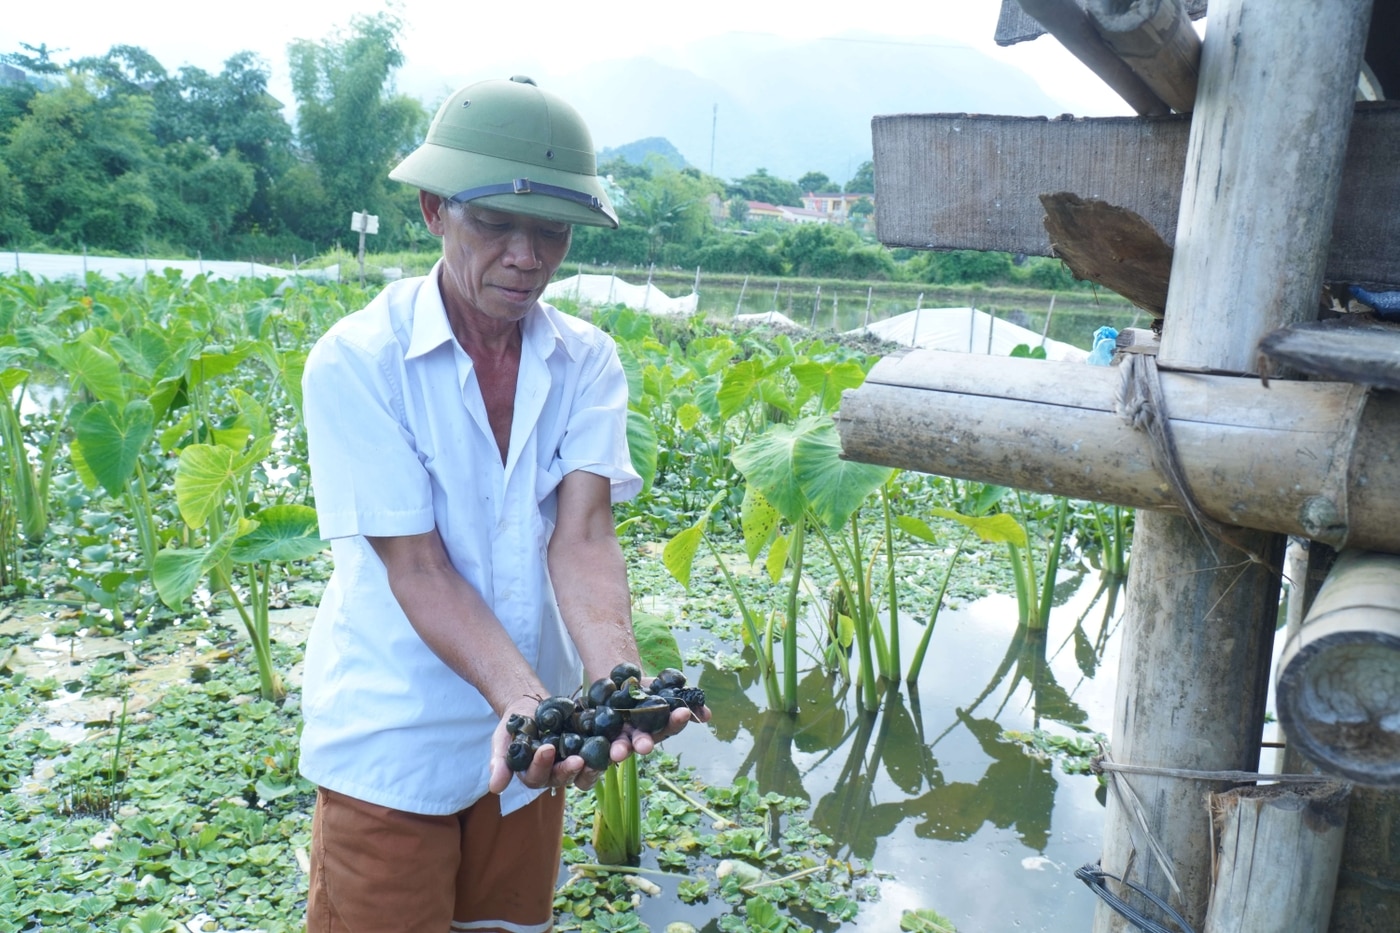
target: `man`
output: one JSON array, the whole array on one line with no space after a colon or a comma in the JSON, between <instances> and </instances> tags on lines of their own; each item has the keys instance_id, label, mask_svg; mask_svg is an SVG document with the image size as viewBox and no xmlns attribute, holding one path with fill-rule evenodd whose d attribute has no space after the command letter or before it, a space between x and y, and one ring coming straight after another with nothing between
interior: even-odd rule
<instances>
[{"instance_id":1,"label":"man","mask_svg":"<svg viewBox=\"0 0 1400 933\"><path fill-rule=\"evenodd\" d=\"M589 131L570 105L521 77L470 85L443 103L423 144L390 174L417 187L424 221L443 242L441 259L427 277L393 283L366 308L339 321L314 347L304 371L304 408L321 534L332 541L335 567L307 646L301 771L318 786L307 915L309 931L545 931L551 927L566 785L588 788L598 776L576 755L560 761L544 746L527 769L514 775L505 766L506 716L532 713L542 696L571 693L624 661L637 662L624 560L615 535L610 505L641 488L626 446L627 385L611 340L599 330L538 301L568 251L573 223L617 227L616 217L598 179ZM681 709L658 736L628 731L610 749L615 762L682 728L690 715Z\"/></svg>"}]
</instances>

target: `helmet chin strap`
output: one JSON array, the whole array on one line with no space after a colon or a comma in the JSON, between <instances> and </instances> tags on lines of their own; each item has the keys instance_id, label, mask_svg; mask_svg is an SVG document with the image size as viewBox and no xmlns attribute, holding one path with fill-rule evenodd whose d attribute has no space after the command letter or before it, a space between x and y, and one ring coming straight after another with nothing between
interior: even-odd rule
<instances>
[{"instance_id":1,"label":"helmet chin strap","mask_svg":"<svg viewBox=\"0 0 1400 933\"><path fill-rule=\"evenodd\" d=\"M580 204L596 212L603 213L601 201L594 195L568 188L531 181L526 178L516 178L513 182L482 186L466 189L451 196L449 200L460 203L465 203L479 198L502 194L515 194L520 195L539 194L562 199Z\"/></svg>"}]
</instances>

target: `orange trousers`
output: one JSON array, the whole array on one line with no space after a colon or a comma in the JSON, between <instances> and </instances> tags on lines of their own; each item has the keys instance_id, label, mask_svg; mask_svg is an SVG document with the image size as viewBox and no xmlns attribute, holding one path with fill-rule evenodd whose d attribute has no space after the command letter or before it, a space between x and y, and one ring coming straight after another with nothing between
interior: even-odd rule
<instances>
[{"instance_id":1,"label":"orange trousers","mask_svg":"<svg viewBox=\"0 0 1400 933\"><path fill-rule=\"evenodd\" d=\"M502 818L497 795L489 794L461 813L444 816L426 816L375 805L321 788L318 793L313 822L306 930L310 933L544 933L553 928L553 898L561 856L564 793L544 794L528 805Z\"/></svg>"}]
</instances>

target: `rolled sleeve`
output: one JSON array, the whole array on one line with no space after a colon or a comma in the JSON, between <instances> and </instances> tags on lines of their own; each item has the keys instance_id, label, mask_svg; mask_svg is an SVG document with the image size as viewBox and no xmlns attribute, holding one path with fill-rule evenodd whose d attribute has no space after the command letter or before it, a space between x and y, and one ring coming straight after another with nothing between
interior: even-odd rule
<instances>
[{"instance_id":1,"label":"rolled sleeve","mask_svg":"<svg viewBox=\"0 0 1400 933\"><path fill-rule=\"evenodd\" d=\"M430 479L421 462L402 407L402 387L395 384L396 366L385 362L386 352L375 353L358 346L333 330L320 340L309 355L303 378L304 406L309 459L321 536L330 539L359 535L390 537L423 533L435 527Z\"/></svg>"},{"instance_id":2,"label":"rolled sleeve","mask_svg":"<svg viewBox=\"0 0 1400 933\"><path fill-rule=\"evenodd\" d=\"M609 478L611 501L615 503L632 498L642 489L642 480L632 466L627 437L628 405L628 388L624 372L612 340L604 336L591 355L580 380L578 396L559 448L558 464L562 475L581 470Z\"/></svg>"}]
</instances>

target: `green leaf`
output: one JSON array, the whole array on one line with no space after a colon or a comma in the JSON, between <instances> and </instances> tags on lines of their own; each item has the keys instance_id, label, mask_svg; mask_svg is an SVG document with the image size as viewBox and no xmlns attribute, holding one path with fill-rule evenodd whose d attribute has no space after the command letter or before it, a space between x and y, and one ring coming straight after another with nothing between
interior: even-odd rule
<instances>
[{"instance_id":1,"label":"green leaf","mask_svg":"<svg viewBox=\"0 0 1400 933\"><path fill-rule=\"evenodd\" d=\"M987 543L1006 543L1024 549L1027 545L1027 537L1024 528L1010 515L1003 513L987 516L968 516L946 508L932 508L930 514L958 522L971 530Z\"/></svg>"},{"instance_id":2,"label":"green leaf","mask_svg":"<svg viewBox=\"0 0 1400 933\"><path fill-rule=\"evenodd\" d=\"M813 512L828 529L836 529L845 524L866 499L880 488L895 471L891 468L842 460L840 442L834 424L823 417L799 437L794 449L794 466L798 482Z\"/></svg>"},{"instance_id":3,"label":"green leaf","mask_svg":"<svg viewBox=\"0 0 1400 933\"><path fill-rule=\"evenodd\" d=\"M703 538L704 526L709 517L707 512L700 522L681 532L668 541L663 550L663 564L676 580L688 589L694 559Z\"/></svg>"},{"instance_id":4,"label":"green leaf","mask_svg":"<svg viewBox=\"0 0 1400 933\"><path fill-rule=\"evenodd\" d=\"M226 492L237 480L236 452L224 445L192 444L181 450L175 477L176 502L182 517L193 528L202 528L214 512L222 507Z\"/></svg>"},{"instance_id":5,"label":"green leaf","mask_svg":"<svg viewBox=\"0 0 1400 933\"><path fill-rule=\"evenodd\" d=\"M758 392L758 388L764 376L764 365L760 360L751 358L734 364L724 371L722 381L716 397L720 407L720 417L727 419L745 407Z\"/></svg>"},{"instance_id":6,"label":"green leaf","mask_svg":"<svg viewBox=\"0 0 1400 933\"><path fill-rule=\"evenodd\" d=\"M956 933L956 929L951 921L931 909L919 909L914 911L906 910L901 914L900 930L909 933Z\"/></svg>"},{"instance_id":7,"label":"green leaf","mask_svg":"<svg viewBox=\"0 0 1400 933\"><path fill-rule=\"evenodd\" d=\"M754 486L747 485L741 508L741 527L747 555L751 564L755 561L762 550L772 539L777 528L779 516L778 512Z\"/></svg>"},{"instance_id":8,"label":"green leaf","mask_svg":"<svg viewBox=\"0 0 1400 933\"><path fill-rule=\"evenodd\" d=\"M675 414L677 422L683 431L689 432L698 424L704 413L694 403L686 402L677 409Z\"/></svg>"},{"instance_id":9,"label":"green leaf","mask_svg":"<svg viewBox=\"0 0 1400 933\"><path fill-rule=\"evenodd\" d=\"M775 583L781 580L786 563L792 540L787 536L779 535L774 540L769 549L765 563L765 568L771 580Z\"/></svg>"},{"instance_id":10,"label":"green leaf","mask_svg":"<svg viewBox=\"0 0 1400 933\"><path fill-rule=\"evenodd\" d=\"M894 517L896 525L912 537L927 542L937 544L939 540L938 535L927 522L912 516L898 515Z\"/></svg>"},{"instance_id":11,"label":"green leaf","mask_svg":"<svg viewBox=\"0 0 1400 933\"><path fill-rule=\"evenodd\" d=\"M167 548L158 552L155 559L153 581L158 594L165 605L173 610L180 609L193 592L205 574L208 549L187 549Z\"/></svg>"},{"instance_id":12,"label":"green leaf","mask_svg":"<svg viewBox=\"0 0 1400 933\"><path fill-rule=\"evenodd\" d=\"M832 411L839 405L843 390L850 388L857 388L865 382L866 374L860 365L852 361L835 362L831 360L821 361L810 360L792 365L791 371L799 385L810 393L819 397L821 411Z\"/></svg>"},{"instance_id":13,"label":"green leaf","mask_svg":"<svg viewBox=\"0 0 1400 933\"><path fill-rule=\"evenodd\" d=\"M627 421L627 438L632 465L643 481L643 491L649 490L655 477L658 454L658 440L652 421L637 411L629 409Z\"/></svg>"},{"instance_id":14,"label":"green leaf","mask_svg":"<svg viewBox=\"0 0 1400 933\"><path fill-rule=\"evenodd\" d=\"M318 537L318 523L315 508L295 503L266 507L256 514L257 526L234 542L230 552L231 560L240 563L254 563L268 561L297 561L313 556L326 548L328 543Z\"/></svg>"},{"instance_id":15,"label":"green leaf","mask_svg":"<svg viewBox=\"0 0 1400 933\"><path fill-rule=\"evenodd\" d=\"M149 444L154 434L154 413L150 404L143 400L136 400L121 408L113 401L102 401L88 407L75 424L76 441L73 451L93 477L113 496L121 496L134 472L141 453Z\"/></svg>"},{"instance_id":16,"label":"green leaf","mask_svg":"<svg viewBox=\"0 0 1400 933\"><path fill-rule=\"evenodd\" d=\"M794 451L801 433L812 428L815 420L808 418L793 424L775 424L762 434L734 448L730 456L736 467L745 477L780 513L789 522L794 524L803 519L807 502L798 484L794 462Z\"/></svg>"},{"instance_id":17,"label":"green leaf","mask_svg":"<svg viewBox=\"0 0 1400 933\"><path fill-rule=\"evenodd\" d=\"M665 621L659 617L646 613L633 611L633 628L643 668L647 671L654 672L669 668L681 669L683 662L676 638Z\"/></svg>"},{"instance_id":18,"label":"green leaf","mask_svg":"<svg viewBox=\"0 0 1400 933\"><path fill-rule=\"evenodd\" d=\"M85 342L59 343L49 348L49 352L70 376L77 378L99 401L121 403L126 402L126 392L121 375L120 366L116 358L104 350Z\"/></svg>"},{"instance_id":19,"label":"green leaf","mask_svg":"<svg viewBox=\"0 0 1400 933\"><path fill-rule=\"evenodd\" d=\"M224 560L237 538L254 530L258 523L244 519L230 527L211 545L202 549L166 548L156 554L153 581L162 602L173 610L178 610L188 599L208 571Z\"/></svg>"}]
</instances>

